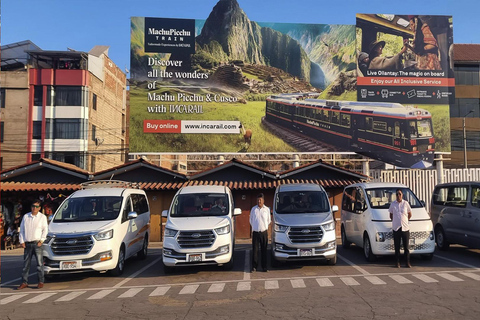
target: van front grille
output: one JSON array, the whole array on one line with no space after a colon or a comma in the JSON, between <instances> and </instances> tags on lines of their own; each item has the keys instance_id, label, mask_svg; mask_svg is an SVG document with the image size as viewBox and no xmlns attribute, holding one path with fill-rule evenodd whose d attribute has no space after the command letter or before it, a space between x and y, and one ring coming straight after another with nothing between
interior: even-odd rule
<instances>
[{"instance_id":1,"label":"van front grille","mask_svg":"<svg viewBox=\"0 0 480 320\"><path fill-rule=\"evenodd\" d=\"M323 236L323 232L320 226L307 226L303 227L290 227L288 234L289 239L293 243L304 243L321 242Z\"/></svg>"},{"instance_id":2,"label":"van front grille","mask_svg":"<svg viewBox=\"0 0 480 320\"><path fill-rule=\"evenodd\" d=\"M203 230L201 231L181 231L177 238L178 245L182 248L199 248L210 247L214 243L215 239L215 235L213 230Z\"/></svg>"},{"instance_id":3,"label":"van front grille","mask_svg":"<svg viewBox=\"0 0 480 320\"><path fill-rule=\"evenodd\" d=\"M83 236L81 237L54 237L50 246L54 255L77 255L89 253L93 246L93 240L91 236Z\"/></svg>"}]
</instances>

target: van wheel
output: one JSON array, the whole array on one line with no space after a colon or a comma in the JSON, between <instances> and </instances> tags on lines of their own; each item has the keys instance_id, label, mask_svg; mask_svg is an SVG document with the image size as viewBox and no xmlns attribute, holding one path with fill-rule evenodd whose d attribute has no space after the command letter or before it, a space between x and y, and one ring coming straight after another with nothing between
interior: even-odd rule
<instances>
[{"instance_id":1,"label":"van wheel","mask_svg":"<svg viewBox=\"0 0 480 320\"><path fill-rule=\"evenodd\" d=\"M434 254L432 253L428 254L422 254L421 257L423 260L431 261L433 258Z\"/></svg>"},{"instance_id":2,"label":"van wheel","mask_svg":"<svg viewBox=\"0 0 480 320\"><path fill-rule=\"evenodd\" d=\"M365 234L363 243L364 255L367 261L369 262L373 262L376 260L376 256L373 254L370 241L368 235L369 234Z\"/></svg>"},{"instance_id":3,"label":"van wheel","mask_svg":"<svg viewBox=\"0 0 480 320\"><path fill-rule=\"evenodd\" d=\"M449 246L449 244L446 238L445 233L442 227L441 226L437 226L435 230L435 236L437 245L440 250L444 251L448 250Z\"/></svg>"},{"instance_id":4,"label":"van wheel","mask_svg":"<svg viewBox=\"0 0 480 320\"><path fill-rule=\"evenodd\" d=\"M123 244L120 249L117 263L116 267L110 272L112 276L119 276L122 274L123 274L125 262L125 250L123 246Z\"/></svg>"},{"instance_id":5,"label":"van wheel","mask_svg":"<svg viewBox=\"0 0 480 320\"><path fill-rule=\"evenodd\" d=\"M352 243L347 240L347 239L345 230L343 225L342 224L341 230L341 234L342 246L344 249L348 249Z\"/></svg>"},{"instance_id":6,"label":"van wheel","mask_svg":"<svg viewBox=\"0 0 480 320\"><path fill-rule=\"evenodd\" d=\"M329 265L336 265L337 261L337 255L335 255L334 258L329 259L327 263Z\"/></svg>"},{"instance_id":7,"label":"van wheel","mask_svg":"<svg viewBox=\"0 0 480 320\"><path fill-rule=\"evenodd\" d=\"M137 257L142 260L145 260L147 258L148 250L148 235L146 235L144 239L143 245L141 250L137 253Z\"/></svg>"}]
</instances>

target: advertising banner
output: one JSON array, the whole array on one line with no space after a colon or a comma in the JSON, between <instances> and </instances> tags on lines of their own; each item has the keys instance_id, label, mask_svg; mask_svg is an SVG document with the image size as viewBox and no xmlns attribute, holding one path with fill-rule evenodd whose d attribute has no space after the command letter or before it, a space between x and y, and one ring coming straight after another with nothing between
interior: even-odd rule
<instances>
[{"instance_id":1,"label":"advertising banner","mask_svg":"<svg viewBox=\"0 0 480 320\"><path fill-rule=\"evenodd\" d=\"M435 150L450 151L449 133L443 132L441 142L437 138L438 131L449 129L448 107L438 108L445 100L424 102L431 104L424 108L410 99L407 104L400 104L391 96L381 102L357 102L358 48L358 29L353 25L267 23L251 21L235 0L220 0L206 20L134 17L131 20L130 115L130 152L186 153L269 152L273 153L354 151L386 162L405 167L426 167L432 164Z\"/></svg>"},{"instance_id":2,"label":"advertising banner","mask_svg":"<svg viewBox=\"0 0 480 320\"><path fill-rule=\"evenodd\" d=\"M452 16L410 15L372 14L357 14L357 42L359 71L357 81L358 93L358 101L370 101L427 104L449 104L453 99L453 94L455 85L453 71L453 39Z\"/></svg>"}]
</instances>

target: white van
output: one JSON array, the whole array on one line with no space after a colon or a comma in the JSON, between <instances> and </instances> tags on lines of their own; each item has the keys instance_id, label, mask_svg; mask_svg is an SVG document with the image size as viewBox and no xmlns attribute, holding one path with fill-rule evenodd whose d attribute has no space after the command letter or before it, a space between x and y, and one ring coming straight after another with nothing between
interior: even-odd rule
<instances>
[{"instance_id":1,"label":"white van","mask_svg":"<svg viewBox=\"0 0 480 320\"><path fill-rule=\"evenodd\" d=\"M273 211L273 222L274 226L272 234L272 264L275 265L282 261L293 260L321 260L326 262L331 265L335 265L337 260L336 245L335 222L332 212L338 211L338 207L335 204L331 210L327 194L321 185L314 184L289 184L278 186L275 192Z\"/></svg>"},{"instance_id":2,"label":"white van","mask_svg":"<svg viewBox=\"0 0 480 320\"><path fill-rule=\"evenodd\" d=\"M235 229L235 216L241 214L241 209L235 208L231 191L227 186L188 186L180 189L175 196L168 211L164 210L161 215L167 218L164 234L163 247L163 261L165 273L171 272L175 266L185 266L209 264L223 265L225 269L233 268Z\"/></svg>"},{"instance_id":3,"label":"white van","mask_svg":"<svg viewBox=\"0 0 480 320\"><path fill-rule=\"evenodd\" d=\"M119 275L123 273L125 260L136 254L142 259L146 259L150 227L150 213L148 201L145 192L142 190L131 188L131 184L119 181L110 181L106 182L94 181L83 185L84 189L75 192L66 199L57 210L50 223L47 238L43 245L45 262L44 267L46 275L72 272L95 271L110 271L114 275Z\"/></svg>"},{"instance_id":4,"label":"white van","mask_svg":"<svg viewBox=\"0 0 480 320\"><path fill-rule=\"evenodd\" d=\"M435 248L433 225L424 205L407 186L395 183L358 183L345 188L342 199L341 222L341 228L342 246L347 249L352 242L363 249L366 261L374 261L377 255L395 255L394 247L392 225L388 210L391 202L396 201L396 189L402 189L403 199L409 202L412 209L412 216L409 223L410 231L410 239L409 248L411 254L419 254L425 259L432 259Z\"/></svg>"}]
</instances>

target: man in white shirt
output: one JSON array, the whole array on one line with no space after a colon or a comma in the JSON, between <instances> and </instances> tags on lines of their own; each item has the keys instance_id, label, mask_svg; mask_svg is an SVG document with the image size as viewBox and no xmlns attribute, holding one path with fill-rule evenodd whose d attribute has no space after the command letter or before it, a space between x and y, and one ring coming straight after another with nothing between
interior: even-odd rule
<instances>
[{"instance_id":1,"label":"man in white shirt","mask_svg":"<svg viewBox=\"0 0 480 320\"><path fill-rule=\"evenodd\" d=\"M406 260L406 267L411 268L410 260L409 245L409 221L412 215L411 208L408 202L403 199L403 193L401 189L396 189L396 201L392 202L389 208L390 218L392 221L392 228L393 232L395 253L396 261L396 267L400 269L400 241L402 240L404 249L404 253Z\"/></svg>"},{"instance_id":2,"label":"man in white shirt","mask_svg":"<svg viewBox=\"0 0 480 320\"><path fill-rule=\"evenodd\" d=\"M19 240L20 244L24 249L24 266L22 274L22 283L16 290L20 290L28 287L28 278L32 257L34 254L37 262L38 284L37 288L42 289L44 284L43 253L42 245L46 238L48 231L48 225L46 216L40 212L41 204L41 200L35 200L32 204L31 209L32 211L24 215L20 227Z\"/></svg>"},{"instance_id":3,"label":"man in white shirt","mask_svg":"<svg viewBox=\"0 0 480 320\"><path fill-rule=\"evenodd\" d=\"M264 196L262 193L257 196L257 205L252 208L250 214L250 223L253 232L252 237L252 245L253 249L252 262L252 272L256 272L258 265L258 248L260 245L261 261L263 272L267 272L267 255L268 233L268 229L271 222L270 211L268 207L264 205Z\"/></svg>"}]
</instances>

